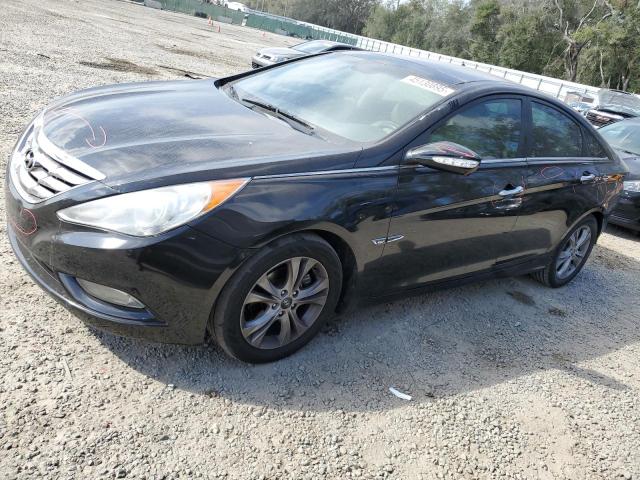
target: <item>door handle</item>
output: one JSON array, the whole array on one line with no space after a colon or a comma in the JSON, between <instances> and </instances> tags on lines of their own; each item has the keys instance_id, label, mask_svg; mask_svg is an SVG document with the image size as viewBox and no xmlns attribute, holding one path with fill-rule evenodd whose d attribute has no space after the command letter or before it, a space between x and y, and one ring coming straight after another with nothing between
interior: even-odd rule
<instances>
[{"instance_id":1,"label":"door handle","mask_svg":"<svg viewBox=\"0 0 640 480\"><path fill-rule=\"evenodd\" d=\"M584 172L582 176L580 178L580 182L583 183L587 183L592 181L595 180L596 176L597 175L588 172Z\"/></svg>"},{"instance_id":2,"label":"door handle","mask_svg":"<svg viewBox=\"0 0 640 480\"><path fill-rule=\"evenodd\" d=\"M498 193L500 196L507 197L519 194L523 192L524 191L524 187L520 186L518 186L511 189L506 189L502 190Z\"/></svg>"}]
</instances>

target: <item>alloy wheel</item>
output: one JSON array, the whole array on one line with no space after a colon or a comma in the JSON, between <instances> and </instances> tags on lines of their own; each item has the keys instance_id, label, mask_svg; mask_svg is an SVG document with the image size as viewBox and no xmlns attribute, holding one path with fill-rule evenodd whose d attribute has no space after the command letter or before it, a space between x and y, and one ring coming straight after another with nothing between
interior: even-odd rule
<instances>
[{"instance_id":1,"label":"alloy wheel","mask_svg":"<svg viewBox=\"0 0 640 480\"><path fill-rule=\"evenodd\" d=\"M308 257L294 257L278 264L262 275L250 290L244 301L240 321L241 331L245 340L255 348L264 349L273 349L287 345L298 338L313 325L320 315L326 302L329 291L329 278L326 270L320 262Z\"/></svg>"},{"instance_id":2,"label":"alloy wheel","mask_svg":"<svg viewBox=\"0 0 640 480\"><path fill-rule=\"evenodd\" d=\"M583 225L572 233L563 246L556 260L556 274L558 279L565 279L574 273L582 264L586 260L586 256L590 246L592 233L588 225Z\"/></svg>"}]
</instances>

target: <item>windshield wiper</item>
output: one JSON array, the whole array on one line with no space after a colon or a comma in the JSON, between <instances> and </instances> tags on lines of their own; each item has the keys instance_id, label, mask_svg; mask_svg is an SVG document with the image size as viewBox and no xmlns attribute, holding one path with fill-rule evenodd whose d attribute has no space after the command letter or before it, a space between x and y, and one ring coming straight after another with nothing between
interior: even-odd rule
<instances>
[{"instance_id":1,"label":"windshield wiper","mask_svg":"<svg viewBox=\"0 0 640 480\"><path fill-rule=\"evenodd\" d=\"M628 150L622 149L618 149L621 151L625 153L626 153L637 156L640 155L639 153Z\"/></svg>"},{"instance_id":2,"label":"windshield wiper","mask_svg":"<svg viewBox=\"0 0 640 480\"><path fill-rule=\"evenodd\" d=\"M271 104L264 102L247 98L244 98L240 99L243 103L247 103L275 113L278 111L277 107Z\"/></svg>"},{"instance_id":3,"label":"windshield wiper","mask_svg":"<svg viewBox=\"0 0 640 480\"><path fill-rule=\"evenodd\" d=\"M242 103L249 104L253 106L258 107L268 112L275 114L276 117L285 121L295 128L294 124L302 127L307 130L305 133L312 134L315 128L315 127L296 116L280 108L268 103L248 98L239 99Z\"/></svg>"}]
</instances>

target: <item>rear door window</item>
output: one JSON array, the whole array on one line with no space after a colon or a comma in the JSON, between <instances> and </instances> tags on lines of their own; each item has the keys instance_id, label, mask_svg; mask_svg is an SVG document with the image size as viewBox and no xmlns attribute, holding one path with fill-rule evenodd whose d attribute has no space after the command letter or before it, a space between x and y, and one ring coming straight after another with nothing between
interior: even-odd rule
<instances>
[{"instance_id":1,"label":"rear door window","mask_svg":"<svg viewBox=\"0 0 640 480\"><path fill-rule=\"evenodd\" d=\"M530 157L558 158L577 157L582 156L582 135L580 126L567 115L552 107L536 102L531 102L532 122L532 137Z\"/></svg>"},{"instance_id":2,"label":"rear door window","mask_svg":"<svg viewBox=\"0 0 640 480\"><path fill-rule=\"evenodd\" d=\"M583 135L585 143L585 156L593 158L603 158L607 157L607 154L600 142L598 141L592 133L583 130Z\"/></svg>"}]
</instances>

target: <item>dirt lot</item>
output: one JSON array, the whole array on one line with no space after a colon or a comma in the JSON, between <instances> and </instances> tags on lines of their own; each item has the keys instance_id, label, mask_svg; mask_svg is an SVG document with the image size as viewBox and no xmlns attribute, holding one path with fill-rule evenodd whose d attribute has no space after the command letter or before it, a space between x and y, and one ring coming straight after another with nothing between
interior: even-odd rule
<instances>
[{"instance_id":1,"label":"dirt lot","mask_svg":"<svg viewBox=\"0 0 640 480\"><path fill-rule=\"evenodd\" d=\"M213 345L189 348L148 344L90 331L36 287L13 257L5 235L4 212L0 203L0 478L306 478L490 478L593 479L640 478L640 243L638 238L615 228L603 235L583 273L567 288L551 291L526 278L491 281L367 309L333 321L317 339L296 356L269 366L249 366L230 360ZM184 78L184 71L219 76L247 69L251 54L260 46L292 44L293 40L226 24L218 34L202 20L116 1L8 0L0 8L0 154L3 170L15 138L32 115L54 98L80 88L115 82ZM402 401L388 393L391 385L414 396L412 401Z\"/></svg>"}]
</instances>

